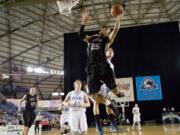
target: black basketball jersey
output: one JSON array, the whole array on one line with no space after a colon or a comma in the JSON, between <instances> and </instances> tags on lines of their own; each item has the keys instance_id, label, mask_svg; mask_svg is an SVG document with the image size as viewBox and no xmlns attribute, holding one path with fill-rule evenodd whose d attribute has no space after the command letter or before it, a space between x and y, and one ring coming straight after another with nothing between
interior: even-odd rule
<instances>
[{"instance_id":1,"label":"black basketball jersey","mask_svg":"<svg viewBox=\"0 0 180 135\"><path fill-rule=\"evenodd\" d=\"M37 97L36 95L33 96L28 93L26 96L26 101L25 110L32 111L34 111L36 109Z\"/></svg>"},{"instance_id":2,"label":"black basketball jersey","mask_svg":"<svg viewBox=\"0 0 180 135\"><path fill-rule=\"evenodd\" d=\"M104 37L94 36L89 42L87 50L87 62L88 66L90 64L96 64L102 62L107 61L106 54L105 55L106 44L108 43L109 39L108 37Z\"/></svg>"}]
</instances>

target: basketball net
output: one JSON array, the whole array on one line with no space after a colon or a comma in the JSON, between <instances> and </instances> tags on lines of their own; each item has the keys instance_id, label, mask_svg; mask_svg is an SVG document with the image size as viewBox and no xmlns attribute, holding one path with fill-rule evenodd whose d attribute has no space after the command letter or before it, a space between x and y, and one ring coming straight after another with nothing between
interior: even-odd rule
<instances>
[{"instance_id":1,"label":"basketball net","mask_svg":"<svg viewBox=\"0 0 180 135\"><path fill-rule=\"evenodd\" d=\"M120 102L120 105L123 109L125 106L125 102Z\"/></svg>"},{"instance_id":2,"label":"basketball net","mask_svg":"<svg viewBox=\"0 0 180 135\"><path fill-rule=\"evenodd\" d=\"M79 0L58 0L57 3L57 4L59 8L59 13L63 15L68 16L71 14L71 9L78 4Z\"/></svg>"}]
</instances>

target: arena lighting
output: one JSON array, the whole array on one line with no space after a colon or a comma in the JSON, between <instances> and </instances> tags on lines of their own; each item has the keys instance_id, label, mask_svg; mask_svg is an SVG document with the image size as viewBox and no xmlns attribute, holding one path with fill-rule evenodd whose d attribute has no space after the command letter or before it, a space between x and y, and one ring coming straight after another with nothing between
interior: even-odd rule
<instances>
[{"instance_id":1,"label":"arena lighting","mask_svg":"<svg viewBox=\"0 0 180 135\"><path fill-rule=\"evenodd\" d=\"M52 92L52 96L59 96L59 93L57 92Z\"/></svg>"},{"instance_id":2,"label":"arena lighting","mask_svg":"<svg viewBox=\"0 0 180 135\"><path fill-rule=\"evenodd\" d=\"M40 67L36 67L38 68L34 68L34 72L37 73L43 73L44 70Z\"/></svg>"},{"instance_id":3,"label":"arena lighting","mask_svg":"<svg viewBox=\"0 0 180 135\"><path fill-rule=\"evenodd\" d=\"M51 68L50 73L51 74L58 74L58 70L52 70Z\"/></svg>"},{"instance_id":4,"label":"arena lighting","mask_svg":"<svg viewBox=\"0 0 180 135\"><path fill-rule=\"evenodd\" d=\"M30 73L33 73L38 74L36 73L41 74L45 74L58 75L64 75L64 71L57 70L51 69L45 69L41 67L32 67L30 66L26 68L26 71Z\"/></svg>"},{"instance_id":5,"label":"arena lighting","mask_svg":"<svg viewBox=\"0 0 180 135\"><path fill-rule=\"evenodd\" d=\"M27 67L26 71L27 69L27 72L33 72L35 70L31 67Z\"/></svg>"},{"instance_id":6,"label":"arena lighting","mask_svg":"<svg viewBox=\"0 0 180 135\"><path fill-rule=\"evenodd\" d=\"M2 79L6 79L10 78L10 76L6 74L2 74L2 78L1 76Z\"/></svg>"},{"instance_id":7,"label":"arena lighting","mask_svg":"<svg viewBox=\"0 0 180 135\"><path fill-rule=\"evenodd\" d=\"M60 92L60 95L63 96L66 94L64 92Z\"/></svg>"},{"instance_id":8,"label":"arena lighting","mask_svg":"<svg viewBox=\"0 0 180 135\"><path fill-rule=\"evenodd\" d=\"M64 71L62 71L61 70L60 75L64 75Z\"/></svg>"},{"instance_id":9,"label":"arena lighting","mask_svg":"<svg viewBox=\"0 0 180 135\"><path fill-rule=\"evenodd\" d=\"M49 72L48 71L44 71L41 73L45 74L49 74Z\"/></svg>"},{"instance_id":10,"label":"arena lighting","mask_svg":"<svg viewBox=\"0 0 180 135\"><path fill-rule=\"evenodd\" d=\"M54 70L51 69L49 73L51 74L58 75L64 75L64 71Z\"/></svg>"},{"instance_id":11,"label":"arena lighting","mask_svg":"<svg viewBox=\"0 0 180 135\"><path fill-rule=\"evenodd\" d=\"M164 113L166 110L166 108L163 108Z\"/></svg>"}]
</instances>

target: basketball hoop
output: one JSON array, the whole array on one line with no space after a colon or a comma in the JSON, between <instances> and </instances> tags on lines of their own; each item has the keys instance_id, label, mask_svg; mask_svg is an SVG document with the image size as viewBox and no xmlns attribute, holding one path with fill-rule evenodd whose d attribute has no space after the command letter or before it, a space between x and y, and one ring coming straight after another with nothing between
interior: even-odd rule
<instances>
[{"instance_id":1,"label":"basketball hoop","mask_svg":"<svg viewBox=\"0 0 180 135\"><path fill-rule=\"evenodd\" d=\"M79 0L58 0L57 3L57 4L59 8L59 13L63 15L68 16L71 14L71 9L78 4Z\"/></svg>"},{"instance_id":2,"label":"basketball hoop","mask_svg":"<svg viewBox=\"0 0 180 135\"><path fill-rule=\"evenodd\" d=\"M125 102L120 102L120 105L123 109L125 106Z\"/></svg>"}]
</instances>

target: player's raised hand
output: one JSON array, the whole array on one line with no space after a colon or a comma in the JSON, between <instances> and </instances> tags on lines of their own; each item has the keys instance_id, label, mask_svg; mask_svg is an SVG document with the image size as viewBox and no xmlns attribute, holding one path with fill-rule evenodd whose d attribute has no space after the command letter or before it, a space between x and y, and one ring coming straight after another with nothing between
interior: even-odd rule
<instances>
[{"instance_id":1,"label":"player's raised hand","mask_svg":"<svg viewBox=\"0 0 180 135\"><path fill-rule=\"evenodd\" d=\"M82 14L82 24L85 25L87 24L90 18L90 12L86 9L85 9Z\"/></svg>"}]
</instances>

